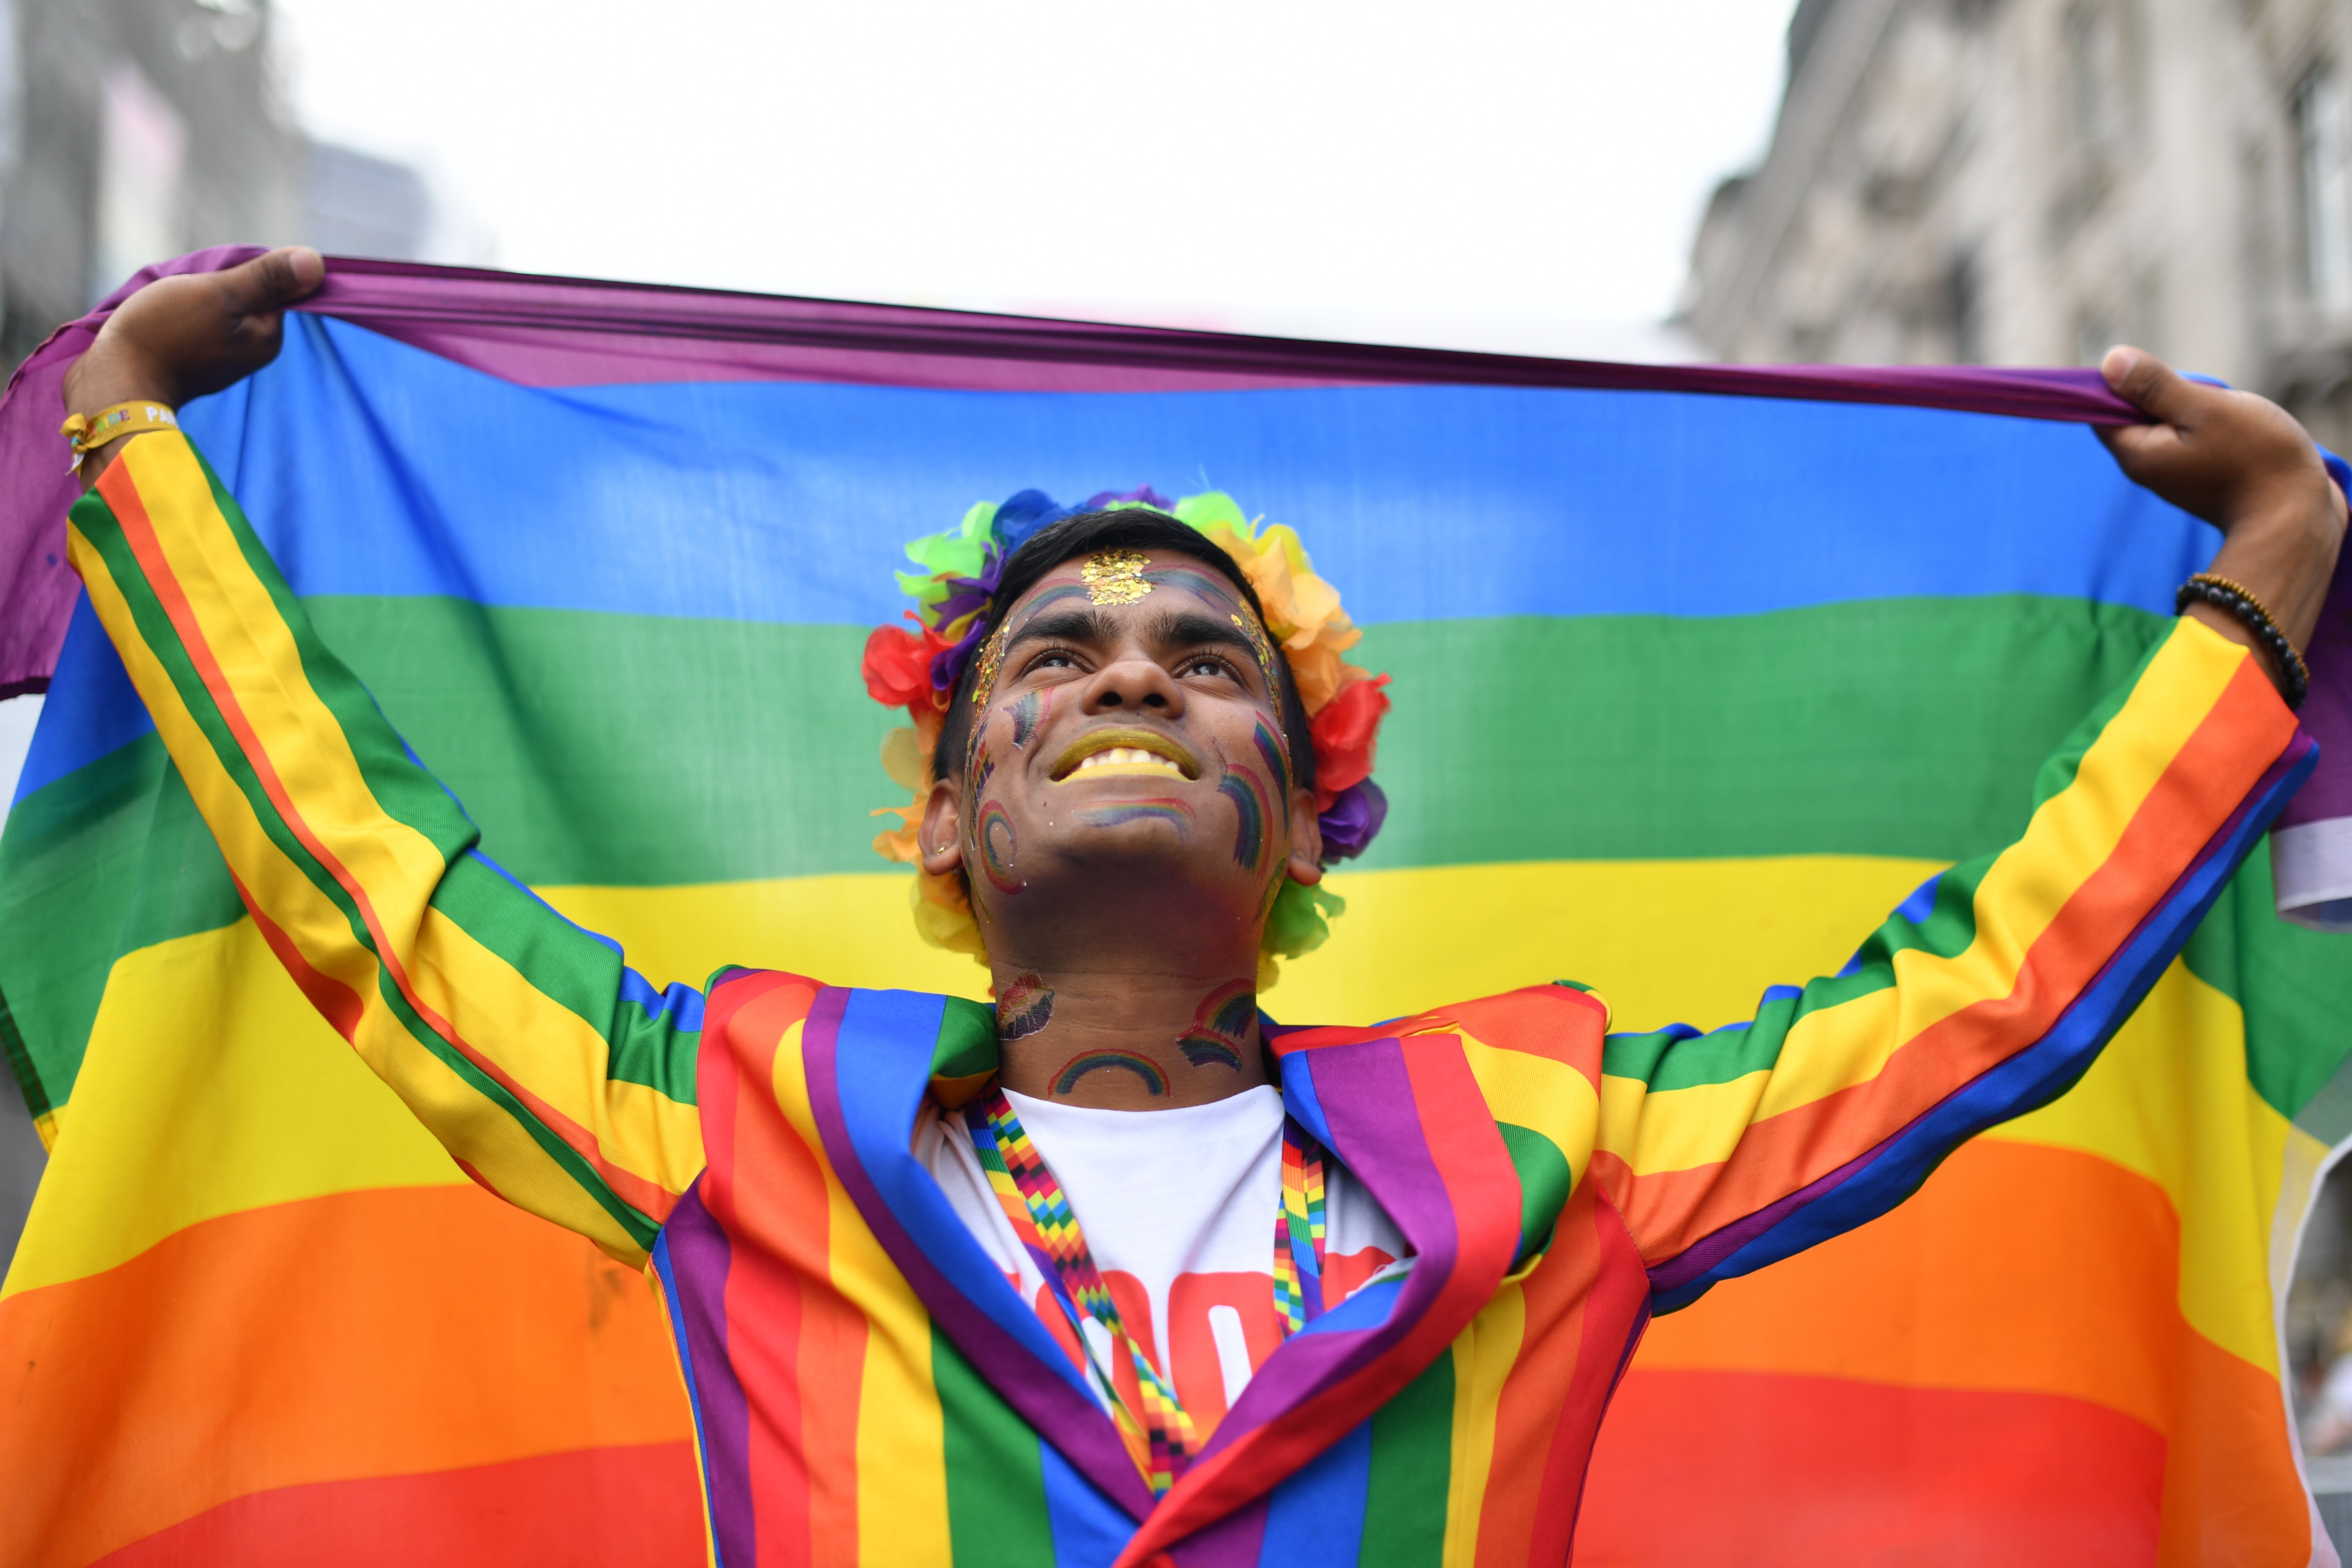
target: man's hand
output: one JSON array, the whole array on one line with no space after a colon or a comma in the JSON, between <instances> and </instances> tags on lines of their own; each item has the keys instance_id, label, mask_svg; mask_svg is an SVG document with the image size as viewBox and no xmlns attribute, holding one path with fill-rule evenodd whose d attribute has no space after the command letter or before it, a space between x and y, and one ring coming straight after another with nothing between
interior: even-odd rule
<instances>
[{"instance_id":1,"label":"man's hand","mask_svg":"<svg viewBox=\"0 0 2352 1568\"><path fill-rule=\"evenodd\" d=\"M223 271L159 279L130 297L104 323L91 346L67 371L62 385L66 412L93 415L116 404L144 401L177 408L200 396L223 389L274 360L282 341L282 309L316 290L325 269L318 251L286 247ZM82 469L84 480L93 484L122 440L91 452Z\"/></svg>"},{"instance_id":2,"label":"man's hand","mask_svg":"<svg viewBox=\"0 0 2352 1568\"><path fill-rule=\"evenodd\" d=\"M2100 369L2112 388L2158 423L2097 429L2127 478L2223 531L2224 545L2209 570L2250 589L2298 650L2307 647L2330 584L2347 526L2347 502L2326 470L2315 445L2294 417L2261 396L2188 381L2142 350L2117 346L2105 355ZM2188 612L2233 640L2258 647L2241 621L2214 606L2196 603Z\"/></svg>"}]
</instances>

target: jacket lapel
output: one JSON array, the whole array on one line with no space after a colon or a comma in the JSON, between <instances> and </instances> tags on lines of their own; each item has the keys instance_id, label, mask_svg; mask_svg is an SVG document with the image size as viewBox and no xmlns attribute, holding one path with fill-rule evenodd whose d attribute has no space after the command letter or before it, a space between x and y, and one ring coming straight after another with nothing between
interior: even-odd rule
<instances>
[{"instance_id":1,"label":"jacket lapel","mask_svg":"<svg viewBox=\"0 0 2352 1568\"><path fill-rule=\"evenodd\" d=\"M912 1155L909 1136L929 1082L947 998L927 994L827 988L811 1010L803 1038L811 1105L826 1155L864 1221L931 1317L988 1384L1078 1472L1131 1517L1140 1521L1152 1511L1153 1500L1112 1424L1063 1351L960 1220L935 1179Z\"/></svg>"},{"instance_id":2,"label":"jacket lapel","mask_svg":"<svg viewBox=\"0 0 2352 1568\"><path fill-rule=\"evenodd\" d=\"M1435 1021L1408 1020L1371 1029L1269 1030L1289 1112L1333 1152L1395 1221L1415 1255L1406 1277L1366 1288L1279 1347L1255 1376L1196 1460L1122 1552L1120 1563L1137 1563L1246 1507L1369 1418L1447 1349L1494 1295L1510 1267L1520 1238L1518 1178L1456 1034Z\"/></svg>"},{"instance_id":3,"label":"jacket lapel","mask_svg":"<svg viewBox=\"0 0 2352 1568\"><path fill-rule=\"evenodd\" d=\"M809 1014L803 1042L810 1100L825 1153L866 1223L925 1308L985 1382L1080 1474L1142 1525L1118 1560L1135 1563L1241 1511L1365 1421L1447 1349L1496 1292L1519 1243L1518 1179L1456 1035L1437 1021L1407 1020L1373 1029L1267 1029L1287 1109L1364 1184L1397 1225L1415 1256L1410 1273L1364 1289L1276 1350L1183 1477L1156 1507L1115 1427L1063 1351L958 1218L934 1178L912 1156L909 1135L933 1073L946 998L928 994L825 989Z\"/></svg>"}]
</instances>

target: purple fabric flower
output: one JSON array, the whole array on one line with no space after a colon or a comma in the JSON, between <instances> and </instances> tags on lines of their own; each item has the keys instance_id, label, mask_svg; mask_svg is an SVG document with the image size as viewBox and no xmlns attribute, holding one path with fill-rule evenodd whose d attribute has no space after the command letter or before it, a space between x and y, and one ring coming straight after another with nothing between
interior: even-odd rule
<instances>
[{"instance_id":1,"label":"purple fabric flower","mask_svg":"<svg viewBox=\"0 0 2352 1568\"><path fill-rule=\"evenodd\" d=\"M1385 795L1370 779L1365 779L1340 793L1318 819L1323 837L1322 861L1328 863L1352 858L1362 854L1381 830L1389 808Z\"/></svg>"},{"instance_id":2,"label":"purple fabric flower","mask_svg":"<svg viewBox=\"0 0 2352 1568\"><path fill-rule=\"evenodd\" d=\"M964 636L955 644L933 657L930 676L934 690L951 691L991 628L992 598L1003 574L1006 552L991 546L981 578L950 578L950 593L933 609L939 625L944 626L969 613L973 616Z\"/></svg>"},{"instance_id":3,"label":"purple fabric flower","mask_svg":"<svg viewBox=\"0 0 2352 1568\"><path fill-rule=\"evenodd\" d=\"M1163 512L1173 512L1173 502L1146 484L1125 492L1100 492L1090 498L1075 510L1088 511L1099 510L1116 502L1138 502Z\"/></svg>"}]
</instances>

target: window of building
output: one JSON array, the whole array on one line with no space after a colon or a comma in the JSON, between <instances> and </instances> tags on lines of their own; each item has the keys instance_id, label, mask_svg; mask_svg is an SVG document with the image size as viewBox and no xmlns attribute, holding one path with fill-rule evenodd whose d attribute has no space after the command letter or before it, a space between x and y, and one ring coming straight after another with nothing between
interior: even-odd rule
<instances>
[{"instance_id":1,"label":"window of building","mask_svg":"<svg viewBox=\"0 0 2352 1568\"><path fill-rule=\"evenodd\" d=\"M2333 312L2352 309L2352 104L2347 104L2343 79L2332 63L2321 62L2307 72L2294 96L2293 110L2297 147L2304 282L2311 302Z\"/></svg>"}]
</instances>

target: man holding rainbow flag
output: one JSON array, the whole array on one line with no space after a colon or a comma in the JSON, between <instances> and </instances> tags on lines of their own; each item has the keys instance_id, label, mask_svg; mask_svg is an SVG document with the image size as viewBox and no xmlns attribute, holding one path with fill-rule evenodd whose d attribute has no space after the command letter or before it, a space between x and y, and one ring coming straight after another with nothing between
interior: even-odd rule
<instances>
[{"instance_id":1,"label":"man holding rainbow flag","mask_svg":"<svg viewBox=\"0 0 2352 1568\"><path fill-rule=\"evenodd\" d=\"M1650 1316L1885 1213L1964 1139L2061 1094L2126 1019L2312 765L2303 662L2345 531L2345 503L2302 429L2263 399L2190 384L2135 350L2109 355L2109 381L2156 422L2105 434L2127 475L2225 531L2221 554L2181 587L2181 620L2044 766L2022 837L1921 887L1835 975L1773 992L1747 1025L1612 1036L1602 999L1566 981L1355 1028L1277 1025L1255 1005L1272 963L1321 938L1324 868L1369 844L1386 810L1371 774L1385 680L1345 662L1356 634L1288 529L1256 530L1225 497L1102 496L1071 510L1028 491L914 546L914 631L879 630L866 645L867 689L913 720L885 754L916 798L877 846L914 865L923 934L987 963L996 1005L736 968L659 992L488 859L471 824L331 651L172 411L271 360L284 307L318 288L324 264L299 249L148 286L115 313L66 381L69 436L89 491L70 517L71 560L268 944L308 998L483 1186L650 1272L694 1413L711 1552L720 1563L884 1560L880 1519L944 1491L957 1560L1200 1563L1423 1561L1370 1522L1414 1456L1477 1423L1493 1459L1428 1504L1487 1562L1565 1560L1601 1416ZM866 1346L853 1382L821 1353L829 1333Z\"/></svg>"}]
</instances>

